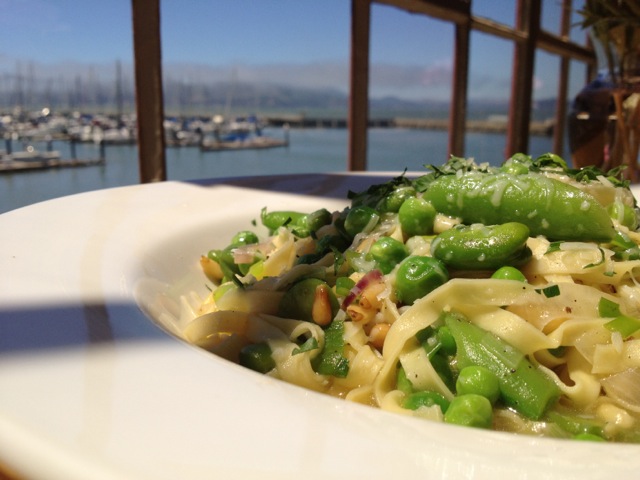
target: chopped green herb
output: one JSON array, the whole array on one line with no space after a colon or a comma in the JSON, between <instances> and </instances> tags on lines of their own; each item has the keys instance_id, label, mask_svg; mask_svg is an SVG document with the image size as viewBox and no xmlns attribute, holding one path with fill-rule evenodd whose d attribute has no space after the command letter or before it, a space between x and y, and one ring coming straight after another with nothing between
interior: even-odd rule
<instances>
[{"instance_id":1,"label":"chopped green herb","mask_svg":"<svg viewBox=\"0 0 640 480\"><path fill-rule=\"evenodd\" d=\"M382 199L393 192L398 188L405 186L411 186L412 181L405 177L404 172L403 174L385 183L372 185L367 190L360 192L349 191L347 196L352 202L352 207L361 206L367 206L373 208L375 208Z\"/></svg>"},{"instance_id":2,"label":"chopped green herb","mask_svg":"<svg viewBox=\"0 0 640 480\"><path fill-rule=\"evenodd\" d=\"M604 264L606 260L605 253L603 249L599 247L598 248L601 254L601 257L599 261L584 266L585 269L595 267Z\"/></svg>"},{"instance_id":3,"label":"chopped green herb","mask_svg":"<svg viewBox=\"0 0 640 480\"><path fill-rule=\"evenodd\" d=\"M566 352L566 346L560 346L555 348L549 349L548 348L548 352L552 355L557 358L561 358Z\"/></svg>"},{"instance_id":4,"label":"chopped green herb","mask_svg":"<svg viewBox=\"0 0 640 480\"><path fill-rule=\"evenodd\" d=\"M555 242L551 242L546 252L545 251L545 255L548 254L556 252L561 250L562 241L557 241Z\"/></svg>"},{"instance_id":5,"label":"chopped green herb","mask_svg":"<svg viewBox=\"0 0 640 480\"><path fill-rule=\"evenodd\" d=\"M618 303L612 301L604 297L601 297L598 304L598 313L600 317L605 318L612 317L616 317L621 315L620 307Z\"/></svg>"},{"instance_id":6,"label":"chopped green herb","mask_svg":"<svg viewBox=\"0 0 640 480\"><path fill-rule=\"evenodd\" d=\"M619 332L624 339L632 335L640 329L640 320L636 318L624 315L621 315L604 324L604 327L613 332Z\"/></svg>"},{"instance_id":7,"label":"chopped green herb","mask_svg":"<svg viewBox=\"0 0 640 480\"><path fill-rule=\"evenodd\" d=\"M336 294L339 296L347 296L355 285L355 281L348 277L338 277L336 280Z\"/></svg>"},{"instance_id":8,"label":"chopped green herb","mask_svg":"<svg viewBox=\"0 0 640 480\"><path fill-rule=\"evenodd\" d=\"M540 293L545 295L545 297L550 298L560 295L560 287L557 285L552 285L541 289L537 289L536 292Z\"/></svg>"},{"instance_id":9,"label":"chopped green herb","mask_svg":"<svg viewBox=\"0 0 640 480\"><path fill-rule=\"evenodd\" d=\"M296 355L302 353L308 352L318 348L318 343L315 337L310 337L310 338L306 340L303 344L298 347L294 348L292 352L292 355Z\"/></svg>"}]
</instances>

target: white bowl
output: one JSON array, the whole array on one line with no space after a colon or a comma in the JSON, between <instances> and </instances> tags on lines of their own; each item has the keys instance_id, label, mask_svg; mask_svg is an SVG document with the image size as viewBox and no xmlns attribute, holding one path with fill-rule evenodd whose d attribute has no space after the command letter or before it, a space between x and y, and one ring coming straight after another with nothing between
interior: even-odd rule
<instances>
[{"instance_id":1,"label":"white bowl","mask_svg":"<svg viewBox=\"0 0 640 480\"><path fill-rule=\"evenodd\" d=\"M373 181L371 175L324 174L250 178L223 182L169 182L112 189L65 197L0 215L0 465L28 478L95 479L148 479L261 478L265 479L398 478L405 476L451 479L537 478L562 479L630 478L637 470L640 447L526 437L439 424L390 413L311 392L252 372L178 340L171 332L179 295L191 289L207 293L197 259L211 248L225 246L235 232L251 227L261 208L309 210L321 207L342 208L348 189L361 190Z\"/></svg>"}]
</instances>

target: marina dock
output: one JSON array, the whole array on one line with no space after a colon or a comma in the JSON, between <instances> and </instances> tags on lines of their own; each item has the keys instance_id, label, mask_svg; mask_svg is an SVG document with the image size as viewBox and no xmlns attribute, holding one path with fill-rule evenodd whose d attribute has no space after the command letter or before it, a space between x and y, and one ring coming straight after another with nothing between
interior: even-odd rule
<instances>
[{"instance_id":1,"label":"marina dock","mask_svg":"<svg viewBox=\"0 0 640 480\"><path fill-rule=\"evenodd\" d=\"M0 160L0 173L14 173L41 170L60 168L83 167L100 165L104 165L105 161L103 158L87 160L51 158L44 158L37 160Z\"/></svg>"},{"instance_id":2,"label":"marina dock","mask_svg":"<svg viewBox=\"0 0 640 480\"><path fill-rule=\"evenodd\" d=\"M392 118L371 118L368 122L369 128L402 128L432 130L446 130L450 128L449 119L431 118L414 118L394 117ZM301 115L289 115L285 116L265 116L265 122L272 126L280 126L287 124L294 128L348 128L348 121L343 118L335 118L309 117ZM491 117L484 119L470 120L466 121L466 130L469 132L505 134L508 128L508 118L500 118ZM530 133L534 135L551 136L555 125L553 119L541 121L532 121L530 125Z\"/></svg>"},{"instance_id":3,"label":"marina dock","mask_svg":"<svg viewBox=\"0 0 640 480\"><path fill-rule=\"evenodd\" d=\"M45 109L47 114L23 112L15 116L5 113L0 124L0 139L4 139L5 150L0 152L0 173L25 172L37 170L105 165L105 150L110 145L136 145L136 117L94 114L64 113L52 113ZM269 115L238 117L226 120L218 115L205 115L182 117L167 117L165 121L165 144L167 148L182 147L199 147L201 151L208 152L270 149L289 146L289 128L308 129L312 128L331 129L347 129L349 125L346 117L322 117L286 113ZM370 118L368 124L370 128L392 128L427 130L447 130L451 127L447 118L432 118L388 117L384 118ZM506 115L490 115L483 119L469 119L466 123L466 131L471 132L503 134L508 130L509 123ZM530 135L551 136L555 127L553 119L530 122ZM77 159L76 146L85 143L100 145L100 151L97 159ZM54 142L68 143L71 158L63 159L52 150ZM282 129L283 136L262 135L268 129ZM40 145L42 150L38 151L35 145ZM13 149L19 143L21 148Z\"/></svg>"},{"instance_id":4,"label":"marina dock","mask_svg":"<svg viewBox=\"0 0 640 480\"><path fill-rule=\"evenodd\" d=\"M260 149L264 149L281 147L285 147L288 145L288 141L269 137L259 137L246 141L234 141L210 142L201 144L200 149L205 152L210 151L230 151L239 150Z\"/></svg>"}]
</instances>

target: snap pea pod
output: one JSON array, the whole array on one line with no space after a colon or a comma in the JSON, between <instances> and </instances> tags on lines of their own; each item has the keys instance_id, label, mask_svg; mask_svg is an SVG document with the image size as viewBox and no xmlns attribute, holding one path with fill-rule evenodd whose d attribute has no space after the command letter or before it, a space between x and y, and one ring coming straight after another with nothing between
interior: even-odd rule
<instances>
[{"instance_id":1,"label":"snap pea pod","mask_svg":"<svg viewBox=\"0 0 640 480\"><path fill-rule=\"evenodd\" d=\"M455 175L443 175L432 181L422 197L429 202L441 213L461 218L464 224L482 223L486 225L495 225L510 222L519 222L528 226L532 236L543 235L552 240L601 241L609 241L615 233L611 219L605 208L591 195L569 184L534 173L519 175L503 172L493 174L476 171Z\"/></svg>"},{"instance_id":2,"label":"snap pea pod","mask_svg":"<svg viewBox=\"0 0 640 480\"><path fill-rule=\"evenodd\" d=\"M428 293L447 282L449 278L448 271L442 262L435 258L424 256L412 255L405 258L400 264L396 273L395 284L396 295L399 301L406 305L411 305L418 299L423 297Z\"/></svg>"},{"instance_id":3,"label":"snap pea pod","mask_svg":"<svg viewBox=\"0 0 640 480\"><path fill-rule=\"evenodd\" d=\"M530 258L532 253L526 244L529 237L529 230L527 226L518 222L509 222L501 225L486 226L482 224L462 225L453 228L441 233L432 241L431 252L433 256L454 269L474 270L490 270L499 268L505 265L520 265L524 263Z\"/></svg>"},{"instance_id":4,"label":"snap pea pod","mask_svg":"<svg viewBox=\"0 0 640 480\"><path fill-rule=\"evenodd\" d=\"M344 321L334 320L325 331L325 340L324 347L320 354L313 359L312 364L314 371L323 375L329 375L341 378L345 378L349 371L349 361L344 355L345 344L344 337Z\"/></svg>"},{"instance_id":5,"label":"snap pea pod","mask_svg":"<svg viewBox=\"0 0 640 480\"><path fill-rule=\"evenodd\" d=\"M411 410L416 410L421 407L430 407L437 405L444 414L447 410L450 403L442 394L432 391L421 391L417 392L413 392L409 394L403 399L402 406L403 408Z\"/></svg>"},{"instance_id":6,"label":"snap pea pod","mask_svg":"<svg viewBox=\"0 0 640 480\"><path fill-rule=\"evenodd\" d=\"M621 224L627 227L631 230L636 230L638 227L638 213L636 209L624 204L620 201L616 201L608 206L607 210L610 216Z\"/></svg>"},{"instance_id":7,"label":"snap pea pod","mask_svg":"<svg viewBox=\"0 0 640 480\"><path fill-rule=\"evenodd\" d=\"M457 366L460 370L472 365L482 366L493 372L499 378L500 396L505 405L514 409L526 417L536 420L541 418L545 413L558 399L560 395L560 390L550 377L530 363L522 353L506 342L489 332L469 322L465 317L452 313L444 313L444 322L456 341L457 349Z\"/></svg>"},{"instance_id":8,"label":"snap pea pod","mask_svg":"<svg viewBox=\"0 0 640 480\"><path fill-rule=\"evenodd\" d=\"M268 228L270 232L274 232L280 227L285 226L293 231L293 233L300 237L307 237L324 225L331 223L331 213L325 209L321 209L307 214L295 211L277 211L267 212L266 208L261 211L261 223Z\"/></svg>"},{"instance_id":9,"label":"snap pea pod","mask_svg":"<svg viewBox=\"0 0 640 480\"><path fill-rule=\"evenodd\" d=\"M261 211L261 223L271 231L276 231L279 227L288 225L301 223L305 219L305 214L301 212L291 211L277 211L267 212L266 208Z\"/></svg>"},{"instance_id":10,"label":"snap pea pod","mask_svg":"<svg viewBox=\"0 0 640 480\"><path fill-rule=\"evenodd\" d=\"M603 422L596 419L578 415L572 412L559 412L552 411L547 415L547 420L554 423L567 432L573 435L582 435L584 434L593 435L602 440L604 436Z\"/></svg>"},{"instance_id":11,"label":"snap pea pod","mask_svg":"<svg viewBox=\"0 0 640 480\"><path fill-rule=\"evenodd\" d=\"M629 235L618 230L612 239L610 247L614 252L615 258L621 260L636 260L640 259L640 247L629 236Z\"/></svg>"}]
</instances>

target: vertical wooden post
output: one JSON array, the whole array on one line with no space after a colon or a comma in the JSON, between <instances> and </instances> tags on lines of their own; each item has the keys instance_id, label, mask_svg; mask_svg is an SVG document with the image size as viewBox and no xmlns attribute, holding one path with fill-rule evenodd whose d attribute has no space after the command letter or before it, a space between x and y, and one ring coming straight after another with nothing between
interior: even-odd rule
<instances>
[{"instance_id":1,"label":"vertical wooden post","mask_svg":"<svg viewBox=\"0 0 640 480\"><path fill-rule=\"evenodd\" d=\"M518 152L527 153L529 146L529 135L531 111L533 92L533 80L537 39L540 27L541 0L518 0L517 9L516 29L525 34L525 39L515 43L509 116L509 124L507 136L506 157Z\"/></svg>"},{"instance_id":2,"label":"vertical wooden post","mask_svg":"<svg viewBox=\"0 0 640 480\"><path fill-rule=\"evenodd\" d=\"M370 22L371 0L352 0L351 25L350 89L349 101L348 148L348 171L362 171L367 169L367 141L368 119L369 56L370 42Z\"/></svg>"},{"instance_id":3,"label":"vertical wooden post","mask_svg":"<svg viewBox=\"0 0 640 480\"><path fill-rule=\"evenodd\" d=\"M455 44L453 76L453 88L451 105L451 109L449 117L449 137L448 154L463 157L465 152L466 121L468 89L469 53L470 33L470 21L463 24L455 24Z\"/></svg>"},{"instance_id":4,"label":"vertical wooden post","mask_svg":"<svg viewBox=\"0 0 640 480\"><path fill-rule=\"evenodd\" d=\"M165 141L163 124L164 118L162 76L160 23L160 0L132 0L132 9L137 117L138 147L140 182L145 183L166 180Z\"/></svg>"},{"instance_id":5,"label":"vertical wooden post","mask_svg":"<svg viewBox=\"0 0 640 480\"><path fill-rule=\"evenodd\" d=\"M560 60L559 83L556 104L556 109L553 144L553 150L556 154L563 155L564 139L566 129L567 107L568 79L569 75L570 59L562 55ZM570 32L571 24L572 0L563 0L561 17L560 34L563 39L567 38Z\"/></svg>"}]
</instances>

